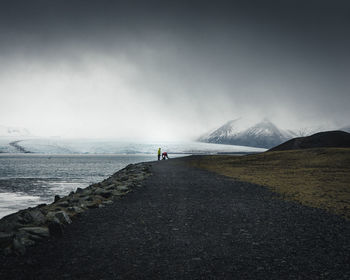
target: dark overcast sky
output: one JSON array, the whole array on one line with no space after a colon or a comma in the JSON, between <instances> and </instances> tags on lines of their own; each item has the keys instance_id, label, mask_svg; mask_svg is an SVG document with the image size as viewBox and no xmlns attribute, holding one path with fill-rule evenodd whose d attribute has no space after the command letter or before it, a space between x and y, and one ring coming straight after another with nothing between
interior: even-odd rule
<instances>
[{"instance_id":1,"label":"dark overcast sky","mask_svg":"<svg viewBox=\"0 0 350 280\"><path fill-rule=\"evenodd\" d=\"M160 138L166 135L169 139L192 138L230 119L241 117L259 119L266 117L283 128L296 128L323 124L340 126L349 125L350 85L350 4L346 1L108 1L13 1L0 1L0 124L24 126L38 134L49 135L119 137Z\"/></svg>"}]
</instances>

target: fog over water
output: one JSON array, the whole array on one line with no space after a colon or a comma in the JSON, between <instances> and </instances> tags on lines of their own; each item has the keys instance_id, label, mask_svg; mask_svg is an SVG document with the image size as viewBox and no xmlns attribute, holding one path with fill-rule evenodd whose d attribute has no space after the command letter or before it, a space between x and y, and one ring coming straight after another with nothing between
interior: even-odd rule
<instances>
[{"instance_id":1,"label":"fog over water","mask_svg":"<svg viewBox=\"0 0 350 280\"><path fill-rule=\"evenodd\" d=\"M349 92L350 42L350 4L346 1L89 1L35 1L1 1L0 20L0 125L27 127L33 134L44 136L86 137L149 140L189 140L233 118L247 117L259 120L266 117L283 128L294 129L302 126L323 125L340 127L350 124L350 96Z\"/></svg>"}]
</instances>

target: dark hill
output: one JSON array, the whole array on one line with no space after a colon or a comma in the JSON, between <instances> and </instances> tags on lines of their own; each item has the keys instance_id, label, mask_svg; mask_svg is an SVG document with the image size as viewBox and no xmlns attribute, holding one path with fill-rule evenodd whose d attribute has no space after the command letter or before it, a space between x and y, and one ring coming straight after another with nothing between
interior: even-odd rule
<instances>
[{"instance_id":1,"label":"dark hill","mask_svg":"<svg viewBox=\"0 0 350 280\"><path fill-rule=\"evenodd\" d=\"M337 147L341 148L350 147L350 133L342 131L329 131L325 132L321 132L311 135L312 136L294 138L283 143L269 150L270 151L281 151L285 150L304 149L310 148L333 147Z\"/></svg>"}]
</instances>

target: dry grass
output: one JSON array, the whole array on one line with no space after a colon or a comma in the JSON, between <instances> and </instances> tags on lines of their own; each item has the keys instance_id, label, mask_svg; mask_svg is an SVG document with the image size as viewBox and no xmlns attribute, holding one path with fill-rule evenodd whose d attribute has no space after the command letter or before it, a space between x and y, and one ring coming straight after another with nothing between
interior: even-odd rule
<instances>
[{"instance_id":1,"label":"dry grass","mask_svg":"<svg viewBox=\"0 0 350 280\"><path fill-rule=\"evenodd\" d=\"M208 170L243 181L251 182L265 186L274 191L281 194L286 199L297 201L305 205L325 209L333 213L343 215L350 220L350 149L336 148L327 148L323 149L313 149L275 152L270 152L254 155L249 155L240 157L234 156L207 156L191 161L191 165Z\"/></svg>"}]
</instances>

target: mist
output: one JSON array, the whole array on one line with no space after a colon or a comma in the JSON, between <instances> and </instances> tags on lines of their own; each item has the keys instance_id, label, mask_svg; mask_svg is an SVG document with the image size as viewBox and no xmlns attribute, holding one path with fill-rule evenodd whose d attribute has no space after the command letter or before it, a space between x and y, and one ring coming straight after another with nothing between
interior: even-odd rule
<instances>
[{"instance_id":1,"label":"mist","mask_svg":"<svg viewBox=\"0 0 350 280\"><path fill-rule=\"evenodd\" d=\"M216 2L189 1L176 3L152 1L148 2L94 1L29 1L5 1L0 13L0 125L27 127L34 135L49 136L150 140L191 140L231 119L242 117L259 120L267 118L282 128L289 129L326 124L331 128L349 125L350 114L348 108L350 103L349 84L350 43L348 34L350 29L349 6L346 2L297 1L292 4L268 1L263 5L253 1L245 3L220 1Z\"/></svg>"}]
</instances>

